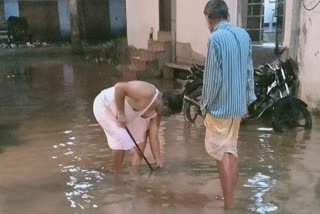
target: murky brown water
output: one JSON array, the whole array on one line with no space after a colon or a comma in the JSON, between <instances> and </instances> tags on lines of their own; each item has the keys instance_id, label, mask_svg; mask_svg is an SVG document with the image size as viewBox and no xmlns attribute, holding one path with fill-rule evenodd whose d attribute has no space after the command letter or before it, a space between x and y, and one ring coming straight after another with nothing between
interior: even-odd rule
<instances>
[{"instance_id":1,"label":"murky brown water","mask_svg":"<svg viewBox=\"0 0 320 214\"><path fill-rule=\"evenodd\" d=\"M125 169L122 174L115 176L109 171L111 162L110 151L107 146L104 134L97 124L92 113L92 103L95 96L99 91L114 84L120 77L119 72L110 66L86 63L80 63L79 59L56 60L45 58L37 60L25 58L1 60L0 75L0 214L102 213L123 214L135 213L148 214L190 214L233 213L237 214L250 213L297 213L316 214L320 213L320 123L314 117L314 129L310 132L298 131L275 135L266 124L258 120L242 126L239 145L240 165L240 178L237 191L235 209L227 212L222 211L222 201L216 201L215 197L221 194L217 170L214 162L207 154L204 148L204 128L200 121L197 125L186 124L181 115L162 120L160 134L164 164L164 168L150 174L146 166L139 169ZM177 83L155 80L153 82L160 88L177 88ZM126 155L128 165L130 155ZM148 159L152 160L151 155L147 154Z\"/></svg>"}]
</instances>

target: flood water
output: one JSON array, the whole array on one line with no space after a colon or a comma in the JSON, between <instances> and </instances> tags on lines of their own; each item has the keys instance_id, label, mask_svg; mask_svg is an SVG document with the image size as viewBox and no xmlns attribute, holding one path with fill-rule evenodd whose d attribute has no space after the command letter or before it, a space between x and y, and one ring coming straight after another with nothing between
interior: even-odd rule
<instances>
[{"instance_id":1,"label":"flood water","mask_svg":"<svg viewBox=\"0 0 320 214\"><path fill-rule=\"evenodd\" d=\"M52 214L61 213L128 214L132 213L151 214L199 214L226 213L243 214L247 213L316 214L320 213L320 119L314 118L314 127L311 132L293 131L278 135L273 132L267 121L253 121L242 126L239 141L239 182L235 199L235 209L224 212L222 202L214 199L221 194L217 170L214 160L207 155L204 146L204 127L201 122L194 124L185 123L182 115L166 118L161 123L160 138L164 167L151 173L146 166L137 169L127 168L119 175L115 176L110 172L111 164L111 153L107 145L105 136L95 120L92 111L92 104L95 96L103 89L111 86L122 77L119 72L111 66L86 62L74 58L54 59L42 57L36 60L29 58L10 58L0 61L0 214ZM179 88L178 83L159 80L149 80L161 89ZM130 164L130 152L126 152L126 165ZM147 159L152 160L151 153L147 151Z\"/></svg>"}]
</instances>

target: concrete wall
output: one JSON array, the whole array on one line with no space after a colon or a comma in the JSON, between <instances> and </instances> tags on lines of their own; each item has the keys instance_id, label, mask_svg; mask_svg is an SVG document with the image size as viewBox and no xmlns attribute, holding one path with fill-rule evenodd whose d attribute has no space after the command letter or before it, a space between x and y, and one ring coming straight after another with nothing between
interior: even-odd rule
<instances>
[{"instance_id":1,"label":"concrete wall","mask_svg":"<svg viewBox=\"0 0 320 214\"><path fill-rule=\"evenodd\" d=\"M284 31L285 31L284 35L284 39L283 46L288 47L289 47L290 44L292 24L292 18L293 6L293 2L291 1L286 1L285 4L285 22Z\"/></svg>"},{"instance_id":2,"label":"concrete wall","mask_svg":"<svg viewBox=\"0 0 320 214\"><path fill-rule=\"evenodd\" d=\"M112 34L113 33L117 33L121 32L126 25L126 0L109 0L110 19L110 25Z\"/></svg>"},{"instance_id":3,"label":"concrete wall","mask_svg":"<svg viewBox=\"0 0 320 214\"><path fill-rule=\"evenodd\" d=\"M2 29L6 29L5 21L4 6L4 0L0 0L0 30Z\"/></svg>"},{"instance_id":4,"label":"concrete wall","mask_svg":"<svg viewBox=\"0 0 320 214\"><path fill-rule=\"evenodd\" d=\"M153 27L154 31L154 39L157 39L157 33L159 30L159 9L158 0L126 0L127 20L127 32L128 44L137 48L147 48L150 28Z\"/></svg>"},{"instance_id":5,"label":"concrete wall","mask_svg":"<svg viewBox=\"0 0 320 214\"><path fill-rule=\"evenodd\" d=\"M203 12L206 4L209 0L197 0L196 2L193 0L177 0L177 30L176 34L177 38L177 60L182 61L190 55L193 61L203 61L206 55L207 51L207 43L210 33L208 29L207 24ZM237 4L237 0L226 0L229 7L230 19L231 23L235 25L237 24L237 12L238 8ZM191 53L189 50L191 46Z\"/></svg>"},{"instance_id":6,"label":"concrete wall","mask_svg":"<svg viewBox=\"0 0 320 214\"><path fill-rule=\"evenodd\" d=\"M320 109L320 58L320 44L319 40L320 36L320 30L319 26L320 20L320 5L315 10L311 11L307 11L301 6L301 12L300 33L298 47L298 61L300 68L301 90L301 97L309 104L311 108L316 108Z\"/></svg>"},{"instance_id":7,"label":"concrete wall","mask_svg":"<svg viewBox=\"0 0 320 214\"><path fill-rule=\"evenodd\" d=\"M177 27L176 31L177 49L177 55L185 53L189 56L194 57L199 60L202 60L206 54L207 50L207 43L209 32L203 13L204 8L208 0L176 0L176 9L177 7L176 22ZM148 34L151 27L154 27L154 39L157 39L157 33L159 30L159 0L126 0L127 20L127 33L129 45L139 48L147 48ZM226 0L230 11L230 22L237 25L237 11L238 9L237 0Z\"/></svg>"},{"instance_id":8,"label":"concrete wall","mask_svg":"<svg viewBox=\"0 0 320 214\"><path fill-rule=\"evenodd\" d=\"M6 20L11 16L19 16L19 9L18 0L4 0L5 16Z\"/></svg>"},{"instance_id":9,"label":"concrete wall","mask_svg":"<svg viewBox=\"0 0 320 214\"><path fill-rule=\"evenodd\" d=\"M301 2L295 2L287 0L286 3L285 34L284 41L284 46L289 47L290 56L298 62L300 73L300 95L303 100L307 102L310 108L315 110L320 111L320 69L320 43L319 41L320 29L317 24L320 22L320 5L314 11L306 11L303 7Z\"/></svg>"},{"instance_id":10,"label":"concrete wall","mask_svg":"<svg viewBox=\"0 0 320 214\"><path fill-rule=\"evenodd\" d=\"M70 24L68 8L69 0L25 0L22 2L34 2L39 1L37 2L49 1L47 2L57 1L58 3L59 22L61 37L65 37L70 35ZM18 0L4 0L4 7L5 17L6 19L11 16L20 16L20 10Z\"/></svg>"}]
</instances>

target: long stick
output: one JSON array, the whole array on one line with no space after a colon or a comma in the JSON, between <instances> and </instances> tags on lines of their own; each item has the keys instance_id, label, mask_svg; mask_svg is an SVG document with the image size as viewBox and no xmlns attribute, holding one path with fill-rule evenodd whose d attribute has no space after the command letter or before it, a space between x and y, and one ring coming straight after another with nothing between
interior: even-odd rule
<instances>
[{"instance_id":1,"label":"long stick","mask_svg":"<svg viewBox=\"0 0 320 214\"><path fill-rule=\"evenodd\" d=\"M153 169L151 165L143 153L140 149L134 138L131 133L127 127L125 127L126 130L129 135L134 143L137 149L140 156L143 157L143 158L149 167L152 172Z\"/></svg>"}]
</instances>

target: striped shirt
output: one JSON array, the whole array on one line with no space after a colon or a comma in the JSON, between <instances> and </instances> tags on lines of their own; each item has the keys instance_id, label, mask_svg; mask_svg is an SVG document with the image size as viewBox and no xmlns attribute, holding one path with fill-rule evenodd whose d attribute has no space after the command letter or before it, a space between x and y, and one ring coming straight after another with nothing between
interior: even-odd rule
<instances>
[{"instance_id":1,"label":"striped shirt","mask_svg":"<svg viewBox=\"0 0 320 214\"><path fill-rule=\"evenodd\" d=\"M201 109L207 113L209 113L218 118L224 119L233 118L238 118L246 114L248 105L255 101L256 97L254 93L254 86L251 39L248 34L244 29L233 26L228 21L223 21L218 25L210 36L208 43L208 50L205 67L203 85L203 89L201 105Z\"/></svg>"}]
</instances>

